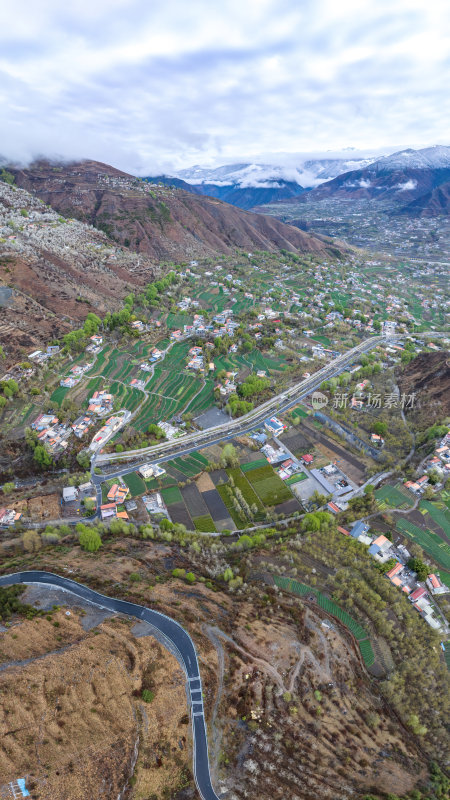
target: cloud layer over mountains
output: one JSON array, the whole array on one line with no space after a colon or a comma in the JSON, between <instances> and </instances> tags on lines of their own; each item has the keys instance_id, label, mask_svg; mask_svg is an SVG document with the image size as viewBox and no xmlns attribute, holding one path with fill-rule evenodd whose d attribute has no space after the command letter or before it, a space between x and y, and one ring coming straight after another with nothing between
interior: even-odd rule
<instances>
[{"instance_id":1,"label":"cloud layer over mountains","mask_svg":"<svg viewBox=\"0 0 450 800\"><path fill-rule=\"evenodd\" d=\"M449 92L449 47L445 37L446 0L426 4L421 0L379 0L367 3L348 0L343 4L330 0L228 0L218 5L206 0L168 0L163 4L150 0L81 0L69 5L55 0L38 0L19 12L6 2L0 9L0 78L3 118L0 152L7 157L27 160L39 154L69 158L95 158L139 174L156 174L198 163L225 163L242 158L260 161L263 153L340 149L350 144L368 151L443 142L450 128Z\"/></svg>"}]
</instances>

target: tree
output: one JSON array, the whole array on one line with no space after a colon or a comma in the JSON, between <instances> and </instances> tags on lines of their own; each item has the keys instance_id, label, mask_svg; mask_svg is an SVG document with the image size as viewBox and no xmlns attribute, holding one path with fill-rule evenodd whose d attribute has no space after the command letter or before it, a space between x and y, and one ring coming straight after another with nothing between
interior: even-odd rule
<instances>
[{"instance_id":1,"label":"tree","mask_svg":"<svg viewBox=\"0 0 450 800\"><path fill-rule=\"evenodd\" d=\"M33 458L40 467L44 469L49 468L52 464L52 459L51 457L43 445L37 445L34 450Z\"/></svg>"},{"instance_id":2,"label":"tree","mask_svg":"<svg viewBox=\"0 0 450 800\"><path fill-rule=\"evenodd\" d=\"M234 575L233 570L229 567L227 567L224 572L223 575L223 579L227 582L232 579L233 579Z\"/></svg>"},{"instance_id":3,"label":"tree","mask_svg":"<svg viewBox=\"0 0 450 800\"><path fill-rule=\"evenodd\" d=\"M96 504L94 499L92 498L86 498L84 502L84 506L87 512L93 512L95 508Z\"/></svg>"},{"instance_id":4,"label":"tree","mask_svg":"<svg viewBox=\"0 0 450 800\"><path fill-rule=\"evenodd\" d=\"M435 485L439 483L441 481L441 477L439 473L436 469L432 469L428 474L428 478L429 482L431 485Z\"/></svg>"},{"instance_id":5,"label":"tree","mask_svg":"<svg viewBox=\"0 0 450 800\"><path fill-rule=\"evenodd\" d=\"M6 495L10 493L14 490L15 486L15 483L13 482L8 482L4 484L3 485L2 489L4 494Z\"/></svg>"},{"instance_id":6,"label":"tree","mask_svg":"<svg viewBox=\"0 0 450 800\"><path fill-rule=\"evenodd\" d=\"M7 402L7 401L6 397L2 396L0 396L0 410L4 408Z\"/></svg>"},{"instance_id":7,"label":"tree","mask_svg":"<svg viewBox=\"0 0 450 800\"><path fill-rule=\"evenodd\" d=\"M81 547L85 550L89 552L96 552L102 545L101 537L98 532L95 528L84 528L84 530L80 533L79 540Z\"/></svg>"},{"instance_id":8,"label":"tree","mask_svg":"<svg viewBox=\"0 0 450 800\"><path fill-rule=\"evenodd\" d=\"M387 424L386 422L378 421L376 421L373 425L373 433L382 436L386 434L388 429Z\"/></svg>"},{"instance_id":9,"label":"tree","mask_svg":"<svg viewBox=\"0 0 450 800\"><path fill-rule=\"evenodd\" d=\"M420 736L424 736L427 732L427 728L421 724L419 719L416 714L411 714L408 720L408 725L416 735Z\"/></svg>"},{"instance_id":10,"label":"tree","mask_svg":"<svg viewBox=\"0 0 450 800\"><path fill-rule=\"evenodd\" d=\"M227 443L223 448L221 456L221 466L226 468L227 467L234 467L239 465L235 447L231 443Z\"/></svg>"},{"instance_id":11,"label":"tree","mask_svg":"<svg viewBox=\"0 0 450 800\"><path fill-rule=\"evenodd\" d=\"M39 550L42 544L41 539L37 531L29 529L25 531L22 536L22 543L23 547L26 552L35 552Z\"/></svg>"},{"instance_id":12,"label":"tree","mask_svg":"<svg viewBox=\"0 0 450 800\"><path fill-rule=\"evenodd\" d=\"M410 569L416 573L419 580L421 581L425 580L429 572L429 570L426 564L418 558L413 557L408 560L407 564Z\"/></svg>"},{"instance_id":13,"label":"tree","mask_svg":"<svg viewBox=\"0 0 450 800\"><path fill-rule=\"evenodd\" d=\"M84 451L79 452L76 457L78 463L83 469L88 470L90 465L90 458L88 453L86 450L82 450Z\"/></svg>"}]
</instances>

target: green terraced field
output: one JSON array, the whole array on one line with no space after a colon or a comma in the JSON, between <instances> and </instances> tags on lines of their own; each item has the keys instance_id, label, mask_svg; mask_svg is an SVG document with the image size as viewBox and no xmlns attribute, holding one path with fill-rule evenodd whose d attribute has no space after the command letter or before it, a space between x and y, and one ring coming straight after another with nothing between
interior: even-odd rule
<instances>
[{"instance_id":1,"label":"green terraced field","mask_svg":"<svg viewBox=\"0 0 450 800\"><path fill-rule=\"evenodd\" d=\"M127 475L123 476L123 480L130 489L130 493L132 497L138 496L146 493L147 488L145 483L139 475L135 472Z\"/></svg>"},{"instance_id":2,"label":"green terraced field","mask_svg":"<svg viewBox=\"0 0 450 800\"><path fill-rule=\"evenodd\" d=\"M358 641L359 648L366 667L370 666L374 663L375 659L371 643L365 630L358 622L332 600L315 589L295 580L287 578L277 575L273 575L274 582L280 588L294 593L300 596L311 594L315 594L319 606L332 615L336 617L348 628Z\"/></svg>"},{"instance_id":3,"label":"green terraced field","mask_svg":"<svg viewBox=\"0 0 450 800\"><path fill-rule=\"evenodd\" d=\"M247 473L247 478L264 505L273 506L281 503L292 498L292 493L288 487L274 471L272 467L266 463L266 465L255 469Z\"/></svg>"},{"instance_id":4,"label":"green terraced field","mask_svg":"<svg viewBox=\"0 0 450 800\"><path fill-rule=\"evenodd\" d=\"M424 500L419 503L420 509L426 510L435 523L441 528L447 537L450 537L450 512L445 507L441 508L434 502Z\"/></svg>"},{"instance_id":5,"label":"green terraced field","mask_svg":"<svg viewBox=\"0 0 450 800\"><path fill-rule=\"evenodd\" d=\"M180 491L177 486L170 486L172 487L162 489L161 492L162 497L167 506L180 502L184 502Z\"/></svg>"},{"instance_id":6,"label":"green terraced field","mask_svg":"<svg viewBox=\"0 0 450 800\"><path fill-rule=\"evenodd\" d=\"M52 394L50 398L50 401L57 404L60 407L63 401L70 389L65 387L58 386Z\"/></svg>"},{"instance_id":7,"label":"green terraced field","mask_svg":"<svg viewBox=\"0 0 450 800\"><path fill-rule=\"evenodd\" d=\"M398 486L394 487L389 485L385 485L374 492L375 498L376 498L381 509L387 506L394 508L407 508L415 504L413 499L406 490L402 489Z\"/></svg>"},{"instance_id":8,"label":"green terraced field","mask_svg":"<svg viewBox=\"0 0 450 800\"><path fill-rule=\"evenodd\" d=\"M447 570L450 570L450 546L445 542L435 533L431 531L422 529L405 519L400 518L396 520L396 526L398 530L409 538L418 543L424 550L428 554L435 560L437 564Z\"/></svg>"},{"instance_id":9,"label":"green terraced field","mask_svg":"<svg viewBox=\"0 0 450 800\"><path fill-rule=\"evenodd\" d=\"M206 515L202 516L193 518L193 521L195 529L202 532L216 532L216 528L212 519L211 515Z\"/></svg>"},{"instance_id":10,"label":"green terraced field","mask_svg":"<svg viewBox=\"0 0 450 800\"><path fill-rule=\"evenodd\" d=\"M193 319L193 315L178 313L180 314L173 313L169 313L167 316L166 325L169 330L175 330L179 329L183 330L184 325L192 324Z\"/></svg>"}]
</instances>

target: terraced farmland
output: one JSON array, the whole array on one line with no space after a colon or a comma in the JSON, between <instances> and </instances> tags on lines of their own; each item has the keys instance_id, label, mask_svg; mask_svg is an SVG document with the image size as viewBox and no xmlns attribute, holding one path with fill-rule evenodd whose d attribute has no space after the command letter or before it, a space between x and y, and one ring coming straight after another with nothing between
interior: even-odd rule
<instances>
[{"instance_id":1,"label":"terraced farmland","mask_svg":"<svg viewBox=\"0 0 450 800\"><path fill-rule=\"evenodd\" d=\"M265 466L261 466L246 473L246 477L263 504L269 506L274 506L284 502L284 501L292 499L292 493L288 487L274 471L267 462Z\"/></svg>"},{"instance_id":2,"label":"terraced farmland","mask_svg":"<svg viewBox=\"0 0 450 800\"><path fill-rule=\"evenodd\" d=\"M272 575L275 585L284 590L292 592L300 596L304 596L308 594L314 594L320 607L341 621L354 636L358 643L362 657L367 668L372 666L375 660L373 649L367 633L361 625L343 609L330 599L317 590L295 580L276 575Z\"/></svg>"},{"instance_id":3,"label":"terraced farmland","mask_svg":"<svg viewBox=\"0 0 450 800\"><path fill-rule=\"evenodd\" d=\"M374 494L379 506L380 510L384 510L386 507L406 509L414 504L414 501L409 493L403 488L401 484L397 484L396 486L386 485L375 491Z\"/></svg>"},{"instance_id":4,"label":"terraced farmland","mask_svg":"<svg viewBox=\"0 0 450 800\"><path fill-rule=\"evenodd\" d=\"M415 525L408 520L403 518L396 519L396 526L399 531L422 547L424 551L434 559L438 565L443 567L446 570L450 570L450 545L441 538L435 533L429 530L425 530Z\"/></svg>"}]
</instances>

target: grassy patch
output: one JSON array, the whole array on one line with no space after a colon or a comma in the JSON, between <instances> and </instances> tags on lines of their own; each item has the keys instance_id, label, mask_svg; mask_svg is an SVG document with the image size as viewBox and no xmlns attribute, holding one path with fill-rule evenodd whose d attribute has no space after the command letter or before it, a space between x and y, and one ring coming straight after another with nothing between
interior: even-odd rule
<instances>
[{"instance_id":1,"label":"grassy patch","mask_svg":"<svg viewBox=\"0 0 450 800\"><path fill-rule=\"evenodd\" d=\"M253 470L248 473L248 480L263 503L270 506L276 505L292 498L292 494L290 490L274 471L270 465L266 464L265 466L259 467Z\"/></svg>"},{"instance_id":2,"label":"grassy patch","mask_svg":"<svg viewBox=\"0 0 450 800\"><path fill-rule=\"evenodd\" d=\"M172 487L165 488L161 490L161 494L163 499L167 506L180 502L184 502L180 491L177 486L170 486Z\"/></svg>"},{"instance_id":3,"label":"grassy patch","mask_svg":"<svg viewBox=\"0 0 450 800\"><path fill-rule=\"evenodd\" d=\"M435 533L428 530L424 530L405 519L401 518L396 520L396 526L399 531L421 546L425 552L435 560L438 565L442 566L445 570L450 570L450 546L445 542Z\"/></svg>"},{"instance_id":4,"label":"grassy patch","mask_svg":"<svg viewBox=\"0 0 450 800\"><path fill-rule=\"evenodd\" d=\"M193 518L194 525L196 530L203 532L215 532L216 528L212 519L211 515L206 515L202 516Z\"/></svg>"},{"instance_id":5,"label":"grassy patch","mask_svg":"<svg viewBox=\"0 0 450 800\"><path fill-rule=\"evenodd\" d=\"M129 488L131 496L133 497L144 494L146 492L147 488L145 483L139 475L135 472L123 476L123 480Z\"/></svg>"},{"instance_id":6,"label":"grassy patch","mask_svg":"<svg viewBox=\"0 0 450 800\"><path fill-rule=\"evenodd\" d=\"M246 473L255 469L262 467L267 466L267 461L265 458L261 458L254 461L243 464L240 467L243 473Z\"/></svg>"},{"instance_id":7,"label":"grassy patch","mask_svg":"<svg viewBox=\"0 0 450 800\"><path fill-rule=\"evenodd\" d=\"M307 474L303 472L298 472L300 473L295 474L288 478L285 482L289 486L300 482L307 479L308 475Z\"/></svg>"},{"instance_id":8,"label":"grassy patch","mask_svg":"<svg viewBox=\"0 0 450 800\"><path fill-rule=\"evenodd\" d=\"M376 490L374 494L381 508L388 506L392 508L407 508L413 505L414 501L411 497L407 495L405 491L400 489L398 486L394 487L390 485L386 485Z\"/></svg>"}]
</instances>

